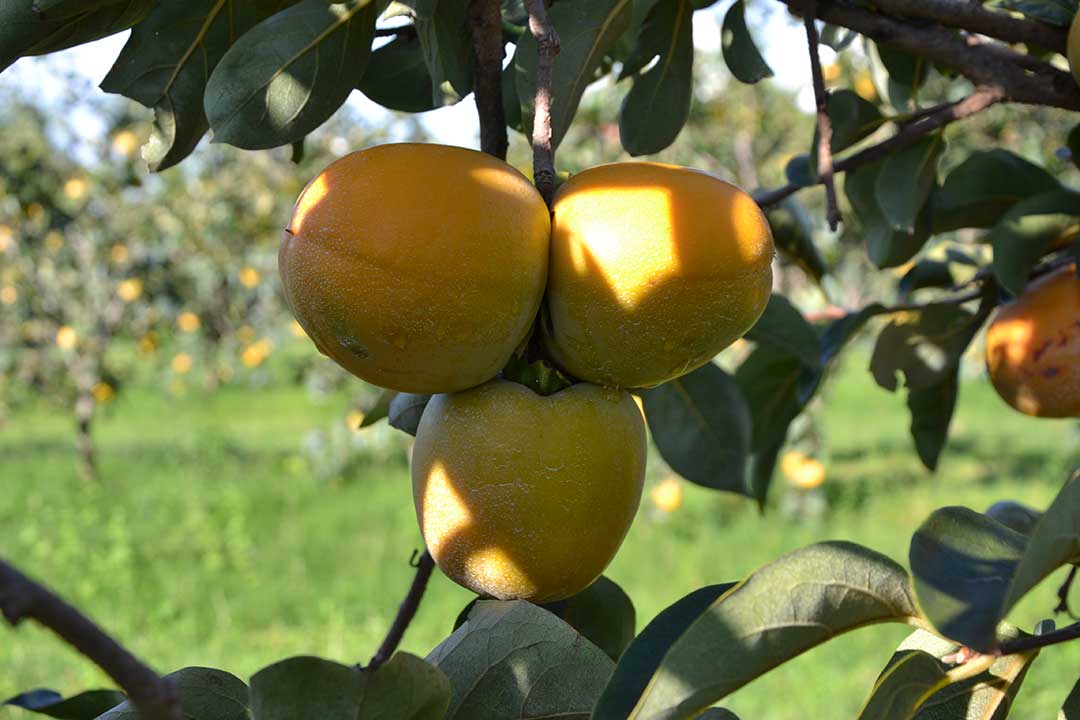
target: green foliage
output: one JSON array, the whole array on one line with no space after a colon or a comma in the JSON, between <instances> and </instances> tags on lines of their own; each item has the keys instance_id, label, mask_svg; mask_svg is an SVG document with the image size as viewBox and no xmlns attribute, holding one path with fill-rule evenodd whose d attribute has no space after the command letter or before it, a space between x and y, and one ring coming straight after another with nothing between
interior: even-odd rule
<instances>
[{"instance_id":1,"label":"green foliage","mask_svg":"<svg viewBox=\"0 0 1080 720\"><path fill-rule=\"evenodd\" d=\"M738 0L728 9L723 22L723 55L729 69L734 77L743 83L753 84L772 76L773 72L763 59L747 27L745 20L745 0Z\"/></svg>"},{"instance_id":2,"label":"green foliage","mask_svg":"<svg viewBox=\"0 0 1080 720\"><path fill-rule=\"evenodd\" d=\"M63 698L59 693L49 690L35 690L18 695L0 704L5 706L18 707L32 712L61 720L91 720L117 705L125 701L126 697L122 693L109 690L96 690L83 692L69 698Z\"/></svg>"}]
</instances>

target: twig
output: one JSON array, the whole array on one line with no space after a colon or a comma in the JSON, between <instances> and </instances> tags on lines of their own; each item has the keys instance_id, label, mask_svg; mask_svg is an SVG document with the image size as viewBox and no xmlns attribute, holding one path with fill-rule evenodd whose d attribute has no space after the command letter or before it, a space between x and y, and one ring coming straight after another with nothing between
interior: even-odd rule
<instances>
[{"instance_id":1,"label":"twig","mask_svg":"<svg viewBox=\"0 0 1080 720\"><path fill-rule=\"evenodd\" d=\"M832 145L833 130L828 113L828 98L819 56L819 37L815 22L817 0L810 0L804 18L816 105L818 137L817 152L817 173L820 183L824 185L827 203L826 216L830 230L835 232L841 219L835 190Z\"/></svg>"},{"instance_id":2,"label":"twig","mask_svg":"<svg viewBox=\"0 0 1080 720\"><path fill-rule=\"evenodd\" d=\"M374 671L391 658L418 609L435 565L434 560L426 549L419 557L415 564L416 572L410 587L384 640L370 661L366 669L370 671Z\"/></svg>"},{"instance_id":3,"label":"twig","mask_svg":"<svg viewBox=\"0 0 1080 720\"><path fill-rule=\"evenodd\" d=\"M1003 100L1002 90L994 85L978 88L965 99L946 105L935 111L911 121L891 137L834 163L834 172L847 172L880 159L893 152L913 144L928 134L949 124L971 116ZM755 198L761 207L767 208L778 204L805 186L789 184L772 190L755 193Z\"/></svg>"},{"instance_id":4,"label":"twig","mask_svg":"<svg viewBox=\"0 0 1080 720\"><path fill-rule=\"evenodd\" d=\"M968 1L950 0L875 0L875 8L891 15L929 19L944 25L991 37L1010 43L1023 43L1037 46L1056 52L1064 53L1066 49L1066 30L1036 21L1017 18L1004 13L989 11L980 4Z\"/></svg>"},{"instance_id":5,"label":"twig","mask_svg":"<svg viewBox=\"0 0 1080 720\"><path fill-rule=\"evenodd\" d=\"M473 47L474 71L474 93L479 121L481 149L485 152L501 159L506 160L508 138L502 96L502 64L504 53L501 8L500 0L470 0L469 13Z\"/></svg>"},{"instance_id":6,"label":"twig","mask_svg":"<svg viewBox=\"0 0 1080 720\"><path fill-rule=\"evenodd\" d=\"M1080 638L1080 621L1055 631L1040 635L1022 636L1002 643L997 650L1000 655L1009 655L1053 645Z\"/></svg>"},{"instance_id":7,"label":"twig","mask_svg":"<svg viewBox=\"0 0 1080 720\"><path fill-rule=\"evenodd\" d=\"M167 680L162 678L75 608L0 559L0 614L14 627L26 619L32 619L49 629L101 668L126 692L141 718L145 720L183 720L175 690Z\"/></svg>"},{"instance_id":8,"label":"twig","mask_svg":"<svg viewBox=\"0 0 1080 720\"><path fill-rule=\"evenodd\" d=\"M538 55L532 136L534 183L547 204L551 206L553 197L555 177L551 111L552 99L552 72L555 58L559 52L560 43L558 35L548 19L544 0L524 0L529 16L529 29L536 41Z\"/></svg>"},{"instance_id":9,"label":"twig","mask_svg":"<svg viewBox=\"0 0 1080 720\"><path fill-rule=\"evenodd\" d=\"M1078 572L1078 566L1074 565L1070 568L1069 574L1066 579L1056 592L1059 599L1058 605L1054 608L1053 612L1058 613L1065 613L1074 619L1080 619L1073 615L1069 607L1068 598L1069 592Z\"/></svg>"}]
</instances>

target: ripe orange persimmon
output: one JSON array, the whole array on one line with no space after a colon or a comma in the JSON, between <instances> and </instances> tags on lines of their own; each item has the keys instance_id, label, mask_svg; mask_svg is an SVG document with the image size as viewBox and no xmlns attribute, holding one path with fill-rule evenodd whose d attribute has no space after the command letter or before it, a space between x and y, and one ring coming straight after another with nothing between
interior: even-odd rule
<instances>
[{"instance_id":1,"label":"ripe orange persimmon","mask_svg":"<svg viewBox=\"0 0 1080 720\"><path fill-rule=\"evenodd\" d=\"M986 362L989 376L999 395L1014 408L1028 415L1055 418L1080 416L1080 280L1076 277L1074 267L1067 267L1036 280L1013 302L1000 308L986 334Z\"/></svg>"},{"instance_id":2,"label":"ripe orange persimmon","mask_svg":"<svg viewBox=\"0 0 1080 720\"><path fill-rule=\"evenodd\" d=\"M771 292L774 245L767 219L752 198L740 189L709 174L676 166L641 161L597 166L573 176L558 191L554 205L546 315L541 327L551 356L568 373L592 383L619 387L651 387L696 369L744 334L763 312Z\"/></svg>"},{"instance_id":3,"label":"ripe orange persimmon","mask_svg":"<svg viewBox=\"0 0 1080 720\"><path fill-rule=\"evenodd\" d=\"M641 500L646 456L646 437L642 416L628 392L580 383L548 396L540 396L525 386L503 380L495 380L462 393L436 395L428 404L419 423L412 459L413 490L416 512L427 547L440 568L452 580L480 594L501 599L526 599L539 604L566 598L586 588L605 570L626 535Z\"/></svg>"},{"instance_id":4,"label":"ripe orange persimmon","mask_svg":"<svg viewBox=\"0 0 1080 720\"><path fill-rule=\"evenodd\" d=\"M536 189L517 170L492 156L468 149L428 144L385 144L347 155L328 166L302 191L279 248L279 264L285 296L297 320L321 351L362 379L390 389L422 393L452 392L478 385L497 375L528 332L541 301L546 278L550 223L548 210Z\"/></svg>"}]
</instances>

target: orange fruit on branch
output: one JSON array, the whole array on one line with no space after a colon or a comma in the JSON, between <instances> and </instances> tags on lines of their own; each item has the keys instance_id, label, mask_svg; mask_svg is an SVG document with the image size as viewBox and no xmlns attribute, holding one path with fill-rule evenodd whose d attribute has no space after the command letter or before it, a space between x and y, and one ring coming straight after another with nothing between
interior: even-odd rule
<instances>
[{"instance_id":1,"label":"orange fruit on branch","mask_svg":"<svg viewBox=\"0 0 1080 720\"><path fill-rule=\"evenodd\" d=\"M310 182L300 196L279 248L279 264L285 296L298 321L320 350L363 380L394 390L421 393L453 392L478 385L498 374L528 332L541 301L547 272L549 212L538 192L520 172L492 156L462 148L425 144L404 143L377 146L339 158Z\"/></svg>"},{"instance_id":2,"label":"orange fruit on branch","mask_svg":"<svg viewBox=\"0 0 1080 720\"><path fill-rule=\"evenodd\" d=\"M752 198L742 190L707 173L671 165L643 162L625 162L598 166L579 173L560 187L554 203L546 313L542 326L546 346L555 362L570 374L593 383L618 387L649 387L682 375L704 364L744 334L763 312L771 292L774 245L767 219Z\"/></svg>"},{"instance_id":3,"label":"orange fruit on branch","mask_svg":"<svg viewBox=\"0 0 1080 720\"><path fill-rule=\"evenodd\" d=\"M539 604L566 598L588 587L604 571L626 535L641 500L646 456L646 436L642 416L628 392L580 383L548 396L538 395L523 385L503 380L495 380L462 393L435 395L425 409L417 431L412 460L413 491L416 511L426 545L439 567L449 578L481 595L504 599L525 599Z\"/></svg>"},{"instance_id":4,"label":"orange fruit on branch","mask_svg":"<svg viewBox=\"0 0 1080 720\"><path fill-rule=\"evenodd\" d=\"M1000 396L1015 409L1032 416L1058 418L1080 416L1080 280L1076 277L1074 265L1038 278L1013 302L1001 307L988 329L986 339L986 363L990 380Z\"/></svg>"}]
</instances>

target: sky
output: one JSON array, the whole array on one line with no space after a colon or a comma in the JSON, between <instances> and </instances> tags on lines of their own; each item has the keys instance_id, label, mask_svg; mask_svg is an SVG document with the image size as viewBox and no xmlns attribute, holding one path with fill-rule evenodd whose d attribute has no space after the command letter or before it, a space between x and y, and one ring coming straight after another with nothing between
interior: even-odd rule
<instances>
[{"instance_id":1,"label":"sky","mask_svg":"<svg viewBox=\"0 0 1080 720\"><path fill-rule=\"evenodd\" d=\"M0 75L0 88L12 87L43 102L63 106L71 115L74 124L88 139L101 136L105 129L101 119L90 108L71 103L70 98L93 92L108 71L126 41L128 33L124 32L87 44L41 58L22 58ZM782 9L774 10L749 19L763 54L776 75L773 81L784 87L799 90L798 104L805 110L813 109L813 95L809 80L810 72L803 27ZM474 148L477 144L478 130L475 107L470 95L464 102L422 114L423 121L435 141ZM709 9L694 13L694 43L700 51L719 51L721 42L721 21L729 3L718 3ZM347 104L375 123L390 117L390 113L357 92L353 92ZM822 63L831 62L833 55L829 48L821 47ZM147 118L153 117L148 109Z\"/></svg>"}]
</instances>

